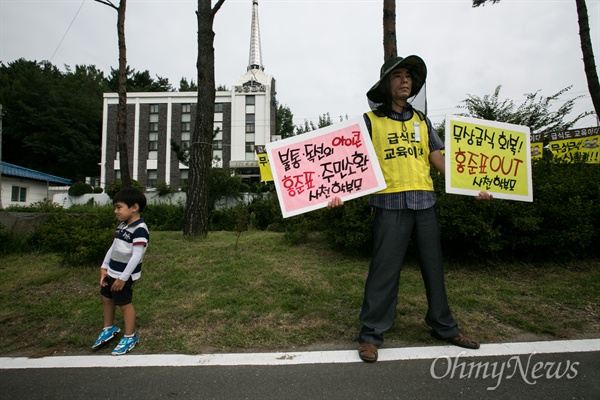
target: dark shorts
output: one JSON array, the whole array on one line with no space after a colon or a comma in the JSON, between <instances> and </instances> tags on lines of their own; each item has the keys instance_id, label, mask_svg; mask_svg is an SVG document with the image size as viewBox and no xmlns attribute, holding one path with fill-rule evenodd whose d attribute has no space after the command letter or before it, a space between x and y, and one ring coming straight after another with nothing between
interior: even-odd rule
<instances>
[{"instance_id":1,"label":"dark shorts","mask_svg":"<svg viewBox=\"0 0 600 400\"><path fill-rule=\"evenodd\" d=\"M112 291L111 288L116 279L109 276L106 276L103 280L109 284L106 286L101 286L100 290L100 294L105 297L113 300L116 306L123 306L132 303L133 287L134 281L130 278L126 281L124 286L121 291Z\"/></svg>"}]
</instances>

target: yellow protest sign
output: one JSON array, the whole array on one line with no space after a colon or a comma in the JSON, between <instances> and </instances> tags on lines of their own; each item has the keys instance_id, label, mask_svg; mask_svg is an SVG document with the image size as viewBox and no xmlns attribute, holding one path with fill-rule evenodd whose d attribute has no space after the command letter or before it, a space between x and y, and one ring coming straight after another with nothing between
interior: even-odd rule
<instances>
[{"instance_id":1,"label":"yellow protest sign","mask_svg":"<svg viewBox=\"0 0 600 400\"><path fill-rule=\"evenodd\" d=\"M261 180L263 182L273 181L273 177L270 166L267 152L266 151L265 146L256 146L255 151L257 156Z\"/></svg>"},{"instance_id":2,"label":"yellow protest sign","mask_svg":"<svg viewBox=\"0 0 600 400\"><path fill-rule=\"evenodd\" d=\"M531 170L530 135L529 127L452 115L447 115L446 120L446 135L445 168L446 192L467 195L476 195L482 190L491 193L496 198L533 202Z\"/></svg>"},{"instance_id":3,"label":"yellow protest sign","mask_svg":"<svg viewBox=\"0 0 600 400\"><path fill-rule=\"evenodd\" d=\"M600 127L589 127L591 128L574 129L561 132L552 132L547 134L549 141L549 149L555 158L571 161L582 161L588 163L600 163Z\"/></svg>"}]
</instances>

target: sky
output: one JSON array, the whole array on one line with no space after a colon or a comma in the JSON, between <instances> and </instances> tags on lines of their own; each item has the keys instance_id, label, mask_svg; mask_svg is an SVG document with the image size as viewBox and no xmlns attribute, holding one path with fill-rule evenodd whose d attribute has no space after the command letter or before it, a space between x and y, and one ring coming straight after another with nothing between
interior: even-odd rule
<instances>
[{"instance_id":1,"label":"sky","mask_svg":"<svg viewBox=\"0 0 600 400\"><path fill-rule=\"evenodd\" d=\"M525 94L539 92L538 96L550 96L571 85L571 89L560 98L565 100L577 97L572 115L593 110L583 65L575 0L504 0L494 5L472 8L470 0L396 0L396 22L398 56L418 54L428 66L427 87L428 115L434 124L441 123L447 114L465 112L458 108L469 95L481 97L492 94L497 86L501 85L500 100L508 99L520 106L526 99ZM259 17L262 57L265 72L275 78L278 103L292 110L295 125L303 125L305 120L317 122L320 115L329 113L335 123L342 116L357 117L369 109L365 94L378 79L383 59L382 20L382 0L259 0ZM0 0L0 60L4 65L20 58L32 61L47 60L64 71L67 66L94 65L107 74L118 65L118 53L115 10L92 0ZM177 89L181 78L196 81L197 35L196 0L128 0L125 23L128 64L137 71L148 70L154 78L163 76ZM231 88L246 71L249 59L252 0L226 0L214 19L215 82ZM600 65L600 0L586 0L596 66ZM589 116L577 124L577 128L597 126L596 116Z\"/></svg>"}]
</instances>

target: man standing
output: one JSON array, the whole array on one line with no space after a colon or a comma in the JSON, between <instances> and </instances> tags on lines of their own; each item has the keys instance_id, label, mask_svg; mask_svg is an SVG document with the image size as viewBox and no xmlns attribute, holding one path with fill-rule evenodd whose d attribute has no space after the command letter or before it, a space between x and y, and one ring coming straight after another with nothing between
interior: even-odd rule
<instances>
[{"instance_id":1,"label":"man standing","mask_svg":"<svg viewBox=\"0 0 600 400\"><path fill-rule=\"evenodd\" d=\"M373 241L373 254L365 286L363 304L360 316L361 327L358 352L361 359L366 362L376 362L378 357L378 347L382 345L384 333L390 329L395 319L400 274L411 237L417 248L420 267L426 290L428 309L425 321L432 329L432 336L464 348L479 349L479 342L461 333L448 305L444 282L440 233L433 183L430 174L430 164L442 173L446 170L442 151L444 145L424 113L413 108L408 100L417 95L425 83L427 71L424 61L418 56L412 55L405 58L395 57L385 62L381 68L380 80L366 93L373 110L363 115L387 185L385 189L370 196L369 203L375 210ZM329 201L329 208L343 205L339 197ZM477 199L491 199L491 195L482 191Z\"/></svg>"}]
</instances>

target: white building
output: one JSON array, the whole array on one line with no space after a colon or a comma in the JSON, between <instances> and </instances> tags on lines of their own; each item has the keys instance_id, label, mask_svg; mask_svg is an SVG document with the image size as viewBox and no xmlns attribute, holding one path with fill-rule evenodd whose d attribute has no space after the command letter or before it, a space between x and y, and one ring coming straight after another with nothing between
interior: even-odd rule
<instances>
[{"instance_id":1,"label":"white building","mask_svg":"<svg viewBox=\"0 0 600 400\"><path fill-rule=\"evenodd\" d=\"M53 198L54 193L67 190L72 180L44 173L2 161L1 166L0 194L1 204L4 209L10 206L28 206L34 203Z\"/></svg>"},{"instance_id":2,"label":"white building","mask_svg":"<svg viewBox=\"0 0 600 400\"><path fill-rule=\"evenodd\" d=\"M276 102L275 79L264 72L261 53L257 0L253 0L249 62L246 73L240 76L230 91L217 91L215 101L214 129L219 131L213 142L214 167L230 167L247 182L258 182L260 178L255 148L278 139L275 135ZM171 147L172 140L183 147L188 146L195 121L197 96L196 92L127 93L127 124L128 146L131 178L146 187L154 187L160 182L176 187L187 185L188 167L180 163ZM105 188L120 177L116 130L116 120L118 104L118 94L107 92L104 96L103 115L101 169L101 186Z\"/></svg>"}]
</instances>

